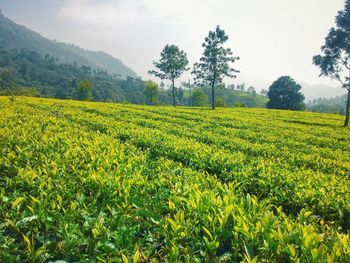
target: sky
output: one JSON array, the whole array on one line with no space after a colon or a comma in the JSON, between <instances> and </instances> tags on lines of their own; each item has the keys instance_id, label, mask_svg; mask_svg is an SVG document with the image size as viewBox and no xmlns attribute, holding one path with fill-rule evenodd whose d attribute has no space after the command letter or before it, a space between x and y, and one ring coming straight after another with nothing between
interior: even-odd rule
<instances>
[{"instance_id":1,"label":"sky","mask_svg":"<svg viewBox=\"0 0 350 263\"><path fill-rule=\"evenodd\" d=\"M148 70L153 69L153 61L159 59L161 51L166 44L175 44L186 52L191 66L198 61L203 51L201 45L210 30L214 30L218 24L230 38L226 44L241 59L232 66L241 71L235 80L225 80L226 83L245 83L259 88L266 88L280 76L289 75L296 80L312 84L323 84L337 87L338 83L319 77L319 69L312 64L312 57L320 53L320 49L329 30L334 24L334 19L338 11L344 8L344 0L11 0L0 0L0 7L5 16L40 33L47 38L75 44L86 49L104 51L120 59L144 79L152 79L148 74ZM185 73L180 81L188 80L192 75Z\"/></svg>"}]
</instances>

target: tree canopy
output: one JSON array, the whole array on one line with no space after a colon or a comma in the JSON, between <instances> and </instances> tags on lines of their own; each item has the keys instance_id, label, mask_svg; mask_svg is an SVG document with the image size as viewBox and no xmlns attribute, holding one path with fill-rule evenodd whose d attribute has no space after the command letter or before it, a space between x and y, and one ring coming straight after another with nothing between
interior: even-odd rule
<instances>
[{"instance_id":1,"label":"tree canopy","mask_svg":"<svg viewBox=\"0 0 350 263\"><path fill-rule=\"evenodd\" d=\"M325 44L321 48L321 54L313 57L313 63L321 69L321 76L325 76L335 80L341 83L342 87L346 89L348 93L346 107L346 116L344 124L345 126L349 126L350 100L350 0L346 0L344 10L340 11L336 17L336 26L331 28L325 40Z\"/></svg>"},{"instance_id":2,"label":"tree canopy","mask_svg":"<svg viewBox=\"0 0 350 263\"><path fill-rule=\"evenodd\" d=\"M268 96L269 100L267 104L267 108L275 109L294 110L304 110L305 106L304 102L305 98L303 94L300 92L301 86L294 81L291 77L287 76L283 76L278 79L269 87Z\"/></svg>"},{"instance_id":3,"label":"tree canopy","mask_svg":"<svg viewBox=\"0 0 350 263\"><path fill-rule=\"evenodd\" d=\"M176 106L175 81L175 79L179 78L184 72L188 70L187 66L189 62L188 61L186 53L184 51L180 50L178 46L172 45L166 45L161 53L161 57L159 61L154 61L153 64L160 71L153 70L149 71L149 74L153 75L161 79L166 79L171 81L172 85L173 105Z\"/></svg>"},{"instance_id":4,"label":"tree canopy","mask_svg":"<svg viewBox=\"0 0 350 263\"><path fill-rule=\"evenodd\" d=\"M194 64L194 67L192 72L195 76L195 82L202 85L205 84L210 84L212 91L212 109L215 109L215 89L216 85L221 84L224 77L234 78L239 71L229 65L239 59L239 57L234 57L232 52L230 48L224 48L224 43L228 40L228 36L226 35L224 30L222 30L218 25L215 31L210 31L208 35L205 39L205 42L201 45L204 49L200 62Z\"/></svg>"}]
</instances>

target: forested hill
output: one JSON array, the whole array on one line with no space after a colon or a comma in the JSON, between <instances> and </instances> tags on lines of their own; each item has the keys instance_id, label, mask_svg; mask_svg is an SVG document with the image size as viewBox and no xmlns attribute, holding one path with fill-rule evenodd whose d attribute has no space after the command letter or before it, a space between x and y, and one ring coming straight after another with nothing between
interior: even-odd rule
<instances>
[{"instance_id":1,"label":"forested hill","mask_svg":"<svg viewBox=\"0 0 350 263\"><path fill-rule=\"evenodd\" d=\"M148 100L145 90L146 82L142 80L130 69L125 66L118 60L103 52L88 51L74 45L52 41L43 37L39 34L13 22L0 13L0 95L20 95L29 96L52 97L63 99L74 99L113 102L123 102L141 104L146 104ZM217 90L217 107L229 106L266 107L267 98L254 92L224 88ZM193 106L208 106L211 93L208 87L200 88L192 84L192 90L197 90L193 94L185 87L177 87L176 100L178 105ZM156 105L170 105L172 101L170 89L162 88L158 91ZM82 83L86 83L88 92L83 95L80 92L82 88Z\"/></svg>"},{"instance_id":2,"label":"forested hill","mask_svg":"<svg viewBox=\"0 0 350 263\"><path fill-rule=\"evenodd\" d=\"M130 77L124 79L108 74L106 71L93 69L89 66L64 63L60 63L56 58L48 55L43 56L34 51L25 49L20 50L16 49L8 50L0 47L0 94L5 95L25 95L30 96L53 97L64 99L73 99L71 98L84 99L76 94L79 82L85 80L89 82L92 87L91 99L97 101L144 103L143 95L144 81Z\"/></svg>"},{"instance_id":3,"label":"forested hill","mask_svg":"<svg viewBox=\"0 0 350 263\"><path fill-rule=\"evenodd\" d=\"M75 62L79 65L85 65L97 69L102 69L107 70L108 73L113 75L115 74L120 75L124 80L128 76L136 78L137 74L132 70L126 66L119 60L104 52L100 52L85 50L77 46L53 41L43 37L39 34L21 25L17 24L4 16L0 10L0 47L8 49L26 49L35 51L44 56L48 54L59 59L62 63L69 63L73 64Z\"/></svg>"}]
</instances>

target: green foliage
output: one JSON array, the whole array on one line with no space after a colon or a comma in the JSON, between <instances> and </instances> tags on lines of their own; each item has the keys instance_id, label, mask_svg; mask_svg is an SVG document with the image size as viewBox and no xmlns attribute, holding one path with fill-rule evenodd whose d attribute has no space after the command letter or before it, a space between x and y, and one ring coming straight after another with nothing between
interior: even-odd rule
<instances>
[{"instance_id":1,"label":"green foliage","mask_svg":"<svg viewBox=\"0 0 350 263\"><path fill-rule=\"evenodd\" d=\"M237 73L240 71L234 69L229 65L239 59L238 57L234 57L232 51L228 48L224 48L223 45L228 39L228 37L223 29L222 31L218 25L215 31L210 31L203 44L204 50L199 62L194 64L194 67L192 72L195 76L195 83L204 85L207 84L211 86L212 92L211 96L212 102L212 108L215 108L215 86L221 84L224 77L228 77L233 78L235 73Z\"/></svg>"},{"instance_id":2,"label":"green foliage","mask_svg":"<svg viewBox=\"0 0 350 263\"><path fill-rule=\"evenodd\" d=\"M155 105L159 102L158 101L159 88L157 84L150 80L149 81L148 80L144 89L144 93L146 98L146 104L151 105Z\"/></svg>"},{"instance_id":3,"label":"green foliage","mask_svg":"<svg viewBox=\"0 0 350 263\"><path fill-rule=\"evenodd\" d=\"M75 93L76 93L76 99L81 100L87 101L91 101L93 100L92 91L93 90L92 85L90 81L86 79L82 80L80 80L77 85Z\"/></svg>"},{"instance_id":4,"label":"green foliage","mask_svg":"<svg viewBox=\"0 0 350 263\"><path fill-rule=\"evenodd\" d=\"M234 107L236 103L242 103L251 108L266 108L266 104L268 100L267 97L259 94L253 94L246 91L242 91L237 89L232 89L232 85L228 86L224 86L220 89L216 89L216 96L222 98L226 107ZM180 105L194 106L191 101L193 91L199 87L193 84L189 85L187 84L183 85L183 89L179 89L177 93L177 100ZM163 105L171 105L171 92L167 89L160 89L159 97L160 101ZM206 102L203 105L207 106L211 95L211 87L207 86L200 87L208 98L205 99Z\"/></svg>"},{"instance_id":5,"label":"green foliage","mask_svg":"<svg viewBox=\"0 0 350 263\"><path fill-rule=\"evenodd\" d=\"M11 75L10 82L7 77L0 80L6 84L5 88L0 88L0 93L4 95L15 95L21 90L27 89L30 94L34 86L41 97L54 97L62 99L68 99L76 98L76 90L78 80L85 79L89 79L93 87L93 100L98 101L120 102L141 103L145 103L143 91L145 84L142 80L129 77L125 80L109 75L106 71L100 70L96 70L88 66L79 66L76 64L63 64L57 59L49 55L43 57L38 53L24 49L20 50L8 50L0 47L0 72L6 72L7 76L9 71ZM21 96L26 94L17 94Z\"/></svg>"},{"instance_id":6,"label":"green foliage","mask_svg":"<svg viewBox=\"0 0 350 263\"><path fill-rule=\"evenodd\" d=\"M15 96L21 96L36 97L40 97L40 92L38 89L34 88L22 88L18 87L16 88L10 88L2 90L0 88L0 96L4 96L8 95Z\"/></svg>"},{"instance_id":7,"label":"green foliage","mask_svg":"<svg viewBox=\"0 0 350 263\"><path fill-rule=\"evenodd\" d=\"M238 101L236 103L235 101L234 107L245 107L247 106L243 103Z\"/></svg>"},{"instance_id":8,"label":"green foliage","mask_svg":"<svg viewBox=\"0 0 350 263\"><path fill-rule=\"evenodd\" d=\"M160 71L155 71L153 70L149 71L149 74L153 75L163 80L164 79L170 80L172 83L173 105L176 106L176 94L174 81L181 76L184 72L188 70L187 66L189 62L188 62L186 54L184 51L180 50L178 46L172 45L166 45L162 51L160 60L158 62L156 61L153 62L154 66Z\"/></svg>"},{"instance_id":9,"label":"green foliage","mask_svg":"<svg viewBox=\"0 0 350 263\"><path fill-rule=\"evenodd\" d=\"M219 262L348 262L350 253L350 184L348 179L350 160L350 139L339 124L340 116L312 113L240 108L209 111L202 108L145 107L135 105L98 103L17 97L13 104L7 97L0 97L0 209L0 257L2 262L43 262L63 260L69 262L152 262L156 261Z\"/></svg>"},{"instance_id":10,"label":"green foliage","mask_svg":"<svg viewBox=\"0 0 350 263\"><path fill-rule=\"evenodd\" d=\"M0 66L0 90L8 89L9 88L13 86L15 82L15 78L13 73L11 69L9 68L1 68Z\"/></svg>"},{"instance_id":11,"label":"green foliage","mask_svg":"<svg viewBox=\"0 0 350 263\"><path fill-rule=\"evenodd\" d=\"M219 97L220 98L216 98L215 101L215 106L218 107L225 107L226 106L225 103L224 99Z\"/></svg>"},{"instance_id":12,"label":"green foliage","mask_svg":"<svg viewBox=\"0 0 350 263\"><path fill-rule=\"evenodd\" d=\"M303 94L300 92L301 86L294 81L291 77L287 76L283 76L278 79L269 87L268 96L269 100L267 104L267 108L274 109L297 110L304 110L305 106L304 102L305 98Z\"/></svg>"},{"instance_id":13,"label":"green foliage","mask_svg":"<svg viewBox=\"0 0 350 263\"><path fill-rule=\"evenodd\" d=\"M204 93L203 89L199 88L197 88L192 91L192 92L190 100L191 100L191 105L196 107L200 107L207 106L208 104L208 96Z\"/></svg>"},{"instance_id":14,"label":"green foliage","mask_svg":"<svg viewBox=\"0 0 350 263\"><path fill-rule=\"evenodd\" d=\"M268 101L267 97L257 94L253 94L246 91L236 90L232 90L227 88L223 88L221 89L217 89L216 92L216 96L221 98L224 100L225 106L236 106L236 104L241 104L241 103L249 107L262 108L266 108L267 101ZM206 94L210 95L210 90L208 89L204 89L206 90Z\"/></svg>"},{"instance_id":15,"label":"green foliage","mask_svg":"<svg viewBox=\"0 0 350 263\"><path fill-rule=\"evenodd\" d=\"M148 103L144 90L146 83L140 79L128 78L125 80L109 75L106 71L98 70L97 71L87 66L80 66L59 63L55 58L48 55L44 57L40 56L38 53L26 50L8 50L0 48L0 68L10 69L14 77L14 82L10 88L0 89L0 95L18 95L29 96L52 97L63 99L71 99L76 98L76 89L78 80L85 79L89 79L93 87L93 101L118 102L124 102L140 104L144 104ZM232 106L237 101L241 101L249 107L266 107L266 98L259 95L255 96L246 92L223 88L217 90L217 95L224 99L226 106ZM173 104L172 91L163 87L158 94L158 103L162 105L169 105ZM179 105L191 105L190 100L190 91L179 88L175 95ZM208 87L202 87L206 94L210 96L210 91Z\"/></svg>"},{"instance_id":16,"label":"green foliage","mask_svg":"<svg viewBox=\"0 0 350 263\"><path fill-rule=\"evenodd\" d=\"M350 112L350 43L350 0L345 0L345 9L339 12L336 18L336 26L331 28L325 40L325 44L321 48L322 55L313 56L313 63L321 69L321 75L326 76L339 82L347 91L348 95L346 105L346 116L344 124L345 126L349 126Z\"/></svg>"},{"instance_id":17,"label":"green foliage","mask_svg":"<svg viewBox=\"0 0 350 263\"><path fill-rule=\"evenodd\" d=\"M10 50L13 49L19 49L17 50L25 49L37 52L42 56L48 54L52 57L59 57L61 62L70 64L77 63L78 66L84 65L89 66L94 69L102 69L112 75L116 74L120 75L124 80L129 76L130 77L137 78L137 74L129 68L124 65L121 61L103 52L98 52L86 50L71 44L68 44L50 40L41 36L41 35L23 26L17 24L5 17L0 13L0 47Z\"/></svg>"},{"instance_id":18,"label":"green foliage","mask_svg":"<svg viewBox=\"0 0 350 263\"><path fill-rule=\"evenodd\" d=\"M347 95L342 95L344 96L339 96L331 98L322 98L314 99L313 101L309 101L307 104L307 110L310 111L318 112L331 113L345 115L346 110L345 109L346 102L347 98Z\"/></svg>"}]
</instances>

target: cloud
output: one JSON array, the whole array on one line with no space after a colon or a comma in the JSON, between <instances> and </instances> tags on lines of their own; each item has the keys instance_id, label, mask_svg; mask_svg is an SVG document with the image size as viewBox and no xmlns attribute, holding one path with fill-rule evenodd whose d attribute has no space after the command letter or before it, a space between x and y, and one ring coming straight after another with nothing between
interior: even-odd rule
<instances>
[{"instance_id":1,"label":"cloud","mask_svg":"<svg viewBox=\"0 0 350 263\"><path fill-rule=\"evenodd\" d=\"M93 0L66 0L64 4L58 12L58 17L74 22L87 27L104 28L123 26L130 26L141 25L150 21L150 15L147 6L140 1L128 0L95 1Z\"/></svg>"},{"instance_id":2,"label":"cloud","mask_svg":"<svg viewBox=\"0 0 350 263\"><path fill-rule=\"evenodd\" d=\"M66 39L90 49L103 49L122 59L142 76L148 78L147 71L151 65L151 61L157 59L161 50L165 44L169 43L178 45L187 52L189 59L192 63L198 60L202 52L201 44L209 30L214 30L216 25L220 25L230 37L227 44L241 59L237 64L237 68L241 70L238 81L246 81L257 83L261 86L266 85L281 75L289 74L298 79L302 79L311 82L318 82L318 69L311 64L311 57L318 52L330 27L333 26L335 13L343 7L343 0L298 0L292 1L286 0L168 0L65 0L58 11L58 19L69 27L64 27L65 36L62 40Z\"/></svg>"}]
</instances>

